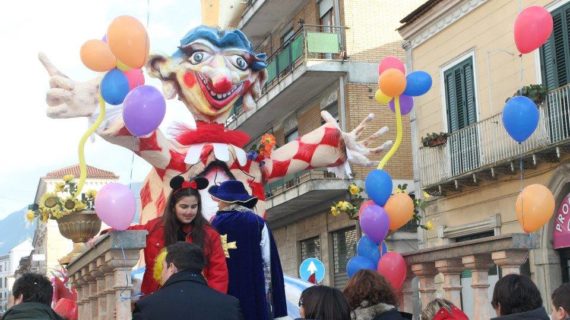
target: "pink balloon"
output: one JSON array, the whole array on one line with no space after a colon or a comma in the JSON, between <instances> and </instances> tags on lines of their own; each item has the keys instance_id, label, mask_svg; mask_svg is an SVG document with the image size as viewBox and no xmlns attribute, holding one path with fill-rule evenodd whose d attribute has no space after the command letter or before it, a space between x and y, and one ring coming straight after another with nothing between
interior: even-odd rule
<instances>
[{"instance_id":1,"label":"pink balloon","mask_svg":"<svg viewBox=\"0 0 570 320\"><path fill-rule=\"evenodd\" d=\"M131 90L139 86L144 85L145 81L144 75L142 70L140 69L131 69L127 71L123 71L128 81L129 86L129 90Z\"/></svg>"},{"instance_id":2,"label":"pink balloon","mask_svg":"<svg viewBox=\"0 0 570 320\"><path fill-rule=\"evenodd\" d=\"M377 272L385 278L392 286L395 290L400 290L406 278L407 268L406 263L403 257L399 253L395 252L389 252L382 256L378 264Z\"/></svg>"},{"instance_id":3,"label":"pink balloon","mask_svg":"<svg viewBox=\"0 0 570 320\"><path fill-rule=\"evenodd\" d=\"M122 184L116 183L109 183L101 188L95 199L95 209L96 213L102 221L111 227L116 230L124 230L128 228L134 217L136 210L136 203L134 195L128 187Z\"/></svg>"},{"instance_id":4,"label":"pink balloon","mask_svg":"<svg viewBox=\"0 0 570 320\"><path fill-rule=\"evenodd\" d=\"M396 57L392 56L386 56L380 63L378 69L379 75L388 69L393 68L397 69L401 71L405 74L406 72L405 67L402 61Z\"/></svg>"},{"instance_id":5,"label":"pink balloon","mask_svg":"<svg viewBox=\"0 0 570 320\"><path fill-rule=\"evenodd\" d=\"M553 30L553 19L550 13L541 6L532 6L523 10L518 16L515 22L514 31L515 42L518 50L523 54L529 53L543 45L549 38Z\"/></svg>"}]
</instances>

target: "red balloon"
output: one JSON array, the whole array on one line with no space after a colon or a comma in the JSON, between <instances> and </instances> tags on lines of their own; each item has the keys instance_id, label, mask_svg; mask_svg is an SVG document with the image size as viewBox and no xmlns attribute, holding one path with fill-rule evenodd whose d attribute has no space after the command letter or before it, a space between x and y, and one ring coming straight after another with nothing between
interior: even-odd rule
<instances>
[{"instance_id":1,"label":"red balloon","mask_svg":"<svg viewBox=\"0 0 570 320\"><path fill-rule=\"evenodd\" d=\"M543 45L549 38L553 30L553 19L550 13L541 6L531 6L522 11L518 16L515 22L514 31L515 42L518 50L523 54L529 53Z\"/></svg>"},{"instance_id":2,"label":"red balloon","mask_svg":"<svg viewBox=\"0 0 570 320\"><path fill-rule=\"evenodd\" d=\"M399 253L395 252L389 252L382 256L378 264L377 272L385 278L392 286L395 290L400 290L406 278L407 268L406 263L404 259Z\"/></svg>"},{"instance_id":3,"label":"red balloon","mask_svg":"<svg viewBox=\"0 0 570 320\"><path fill-rule=\"evenodd\" d=\"M400 70L404 75L406 72L405 67L403 63L399 58L392 56L386 56L380 63L378 69L379 74L380 74L387 70L392 68Z\"/></svg>"},{"instance_id":4,"label":"red balloon","mask_svg":"<svg viewBox=\"0 0 570 320\"><path fill-rule=\"evenodd\" d=\"M77 320L78 318L78 310L76 302L70 299L66 298L62 298L57 302L54 308L54 310L57 314L66 319L73 320Z\"/></svg>"}]
</instances>

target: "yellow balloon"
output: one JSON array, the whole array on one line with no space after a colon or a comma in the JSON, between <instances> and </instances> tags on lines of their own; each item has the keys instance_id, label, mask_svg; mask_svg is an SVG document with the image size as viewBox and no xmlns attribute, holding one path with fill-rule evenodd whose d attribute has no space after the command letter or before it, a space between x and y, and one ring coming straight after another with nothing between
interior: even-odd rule
<instances>
[{"instance_id":1,"label":"yellow balloon","mask_svg":"<svg viewBox=\"0 0 570 320\"><path fill-rule=\"evenodd\" d=\"M414 205L413 201L409 195L405 193L396 193L390 197L384 207L390 221L390 231L395 231L403 226L411 220L413 216L414 212Z\"/></svg>"},{"instance_id":2,"label":"yellow balloon","mask_svg":"<svg viewBox=\"0 0 570 320\"><path fill-rule=\"evenodd\" d=\"M544 224L548 222L554 213L555 203L554 196L548 188L539 184L534 184L526 187L523 190L518 196L515 207L518 220L525 232L530 233L539 230Z\"/></svg>"},{"instance_id":3,"label":"yellow balloon","mask_svg":"<svg viewBox=\"0 0 570 320\"><path fill-rule=\"evenodd\" d=\"M388 104L392 99L393 98L386 95L379 89L375 91L375 99L379 104L384 105Z\"/></svg>"},{"instance_id":4,"label":"yellow balloon","mask_svg":"<svg viewBox=\"0 0 570 320\"><path fill-rule=\"evenodd\" d=\"M119 70L123 71L127 71L131 69L131 68L119 60L116 61L116 66Z\"/></svg>"}]
</instances>

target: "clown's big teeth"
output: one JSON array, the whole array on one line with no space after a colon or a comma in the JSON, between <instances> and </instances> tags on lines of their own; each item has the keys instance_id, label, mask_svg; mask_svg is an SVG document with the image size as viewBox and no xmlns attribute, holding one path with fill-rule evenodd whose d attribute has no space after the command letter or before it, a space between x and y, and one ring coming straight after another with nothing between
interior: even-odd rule
<instances>
[{"instance_id":1,"label":"clown's big teeth","mask_svg":"<svg viewBox=\"0 0 570 320\"><path fill-rule=\"evenodd\" d=\"M210 81L206 79L206 77L201 73L197 73L200 80L203 83L207 90L210 95L217 100L221 100L225 99L230 96L235 92L241 87L241 83L239 86L233 85L230 91L223 93L215 93L210 84Z\"/></svg>"}]
</instances>

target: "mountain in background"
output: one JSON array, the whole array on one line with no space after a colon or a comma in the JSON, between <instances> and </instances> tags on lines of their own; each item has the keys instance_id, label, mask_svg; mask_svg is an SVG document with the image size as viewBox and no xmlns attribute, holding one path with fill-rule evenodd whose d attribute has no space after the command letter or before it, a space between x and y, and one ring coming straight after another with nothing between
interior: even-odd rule
<instances>
[{"instance_id":1,"label":"mountain in background","mask_svg":"<svg viewBox=\"0 0 570 320\"><path fill-rule=\"evenodd\" d=\"M25 215L27 211L27 206L17 211L11 213L0 221L0 255L7 255L11 249L27 239L32 239L36 228L36 223L28 223L25 219Z\"/></svg>"}]
</instances>

